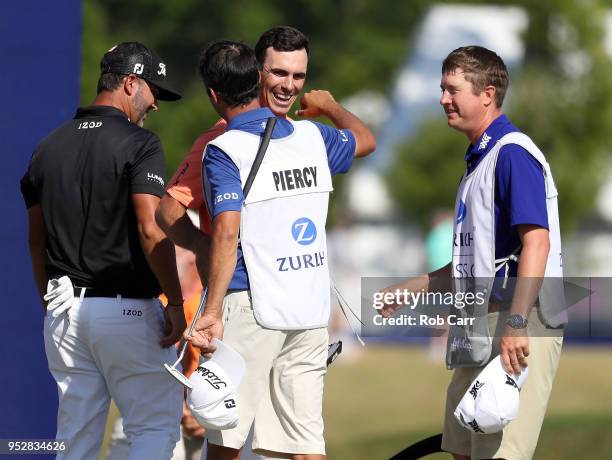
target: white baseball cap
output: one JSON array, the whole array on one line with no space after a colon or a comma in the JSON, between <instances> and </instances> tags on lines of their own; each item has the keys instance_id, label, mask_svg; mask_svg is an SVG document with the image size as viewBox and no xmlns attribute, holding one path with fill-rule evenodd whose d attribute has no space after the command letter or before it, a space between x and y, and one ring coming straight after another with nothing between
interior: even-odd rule
<instances>
[{"instance_id":1,"label":"white baseball cap","mask_svg":"<svg viewBox=\"0 0 612 460\"><path fill-rule=\"evenodd\" d=\"M462 426L471 431L478 434L489 434L501 431L507 424L518 416L520 391L528 375L528 368L523 368L520 375L507 374L501 364L500 356L497 356L486 366L471 384L455 410L454 415Z\"/></svg>"},{"instance_id":2,"label":"white baseball cap","mask_svg":"<svg viewBox=\"0 0 612 460\"><path fill-rule=\"evenodd\" d=\"M217 339L213 339L216 349L211 358L206 360L201 358L198 368L193 372L189 379L194 387L188 391L187 401L192 414L201 425L208 429L222 430L236 427L239 419L238 401L236 395L236 391L244 375L246 365L242 356L228 345Z\"/></svg>"}]
</instances>

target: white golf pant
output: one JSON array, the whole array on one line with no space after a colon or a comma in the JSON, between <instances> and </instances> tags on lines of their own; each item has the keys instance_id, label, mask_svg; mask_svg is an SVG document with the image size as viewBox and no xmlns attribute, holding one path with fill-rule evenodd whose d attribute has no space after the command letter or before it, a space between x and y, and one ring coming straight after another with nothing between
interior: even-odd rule
<instances>
[{"instance_id":1,"label":"white golf pant","mask_svg":"<svg viewBox=\"0 0 612 460\"><path fill-rule=\"evenodd\" d=\"M129 460L169 460L179 436L179 427L182 410L183 388L164 368L164 363L173 363L176 359L176 348L163 349L158 343L163 335L163 310L157 299L94 298L75 299L71 309L56 317L48 313L44 325L45 348L50 370L58 385L59 398L57 439L68 441L68 450L56 458L64 460L85 460L98 459L111 397L115 402L124 419L124 430L130 445Z\"/></svg>"}]
</instances>

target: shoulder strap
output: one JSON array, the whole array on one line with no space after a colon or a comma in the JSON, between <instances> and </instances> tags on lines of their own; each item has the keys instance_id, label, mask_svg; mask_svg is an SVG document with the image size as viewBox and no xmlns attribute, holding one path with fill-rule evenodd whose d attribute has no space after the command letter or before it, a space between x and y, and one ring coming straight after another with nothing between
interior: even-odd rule
<instances>
[{"instance_id":1,"label":"shoulder strap","mask_svg":"<svg viewBox=\"0 0 612 460\"><path fill-rule=\"evenodd\" d=\"M526 134L519 132L512 132L503 136L498 142L502 146L512 144L518 145L530 153L542 166L545 178L546 194L547 199L556 197L558 193L549 165L544 155L534 142Z\"/></svg>"},{"instance_id":2,"label":"shoulder strap","mask_svg":"<svg viewBox=\"0 0 612 460\"><path fill-rule=\"evenodd\" d=\"M250 190L263 159L271 138L273 130L277 120L276 117L269 117L267 120L263 136L257 152L256 157L249 173L243 189L243 200L245 200Z\"/></svg>"}]
</instances>

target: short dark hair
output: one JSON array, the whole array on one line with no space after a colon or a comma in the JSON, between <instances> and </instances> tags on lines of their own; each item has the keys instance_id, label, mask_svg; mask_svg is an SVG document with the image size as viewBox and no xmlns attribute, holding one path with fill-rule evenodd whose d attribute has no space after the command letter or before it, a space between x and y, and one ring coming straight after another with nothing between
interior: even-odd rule
<instances>
[{"instance_id":1,"label":"short dark hair","mask_svg":"<svg viewBox=\"0 0 612 460\"><path fill-rule=\"evenodd\" d=\"M113 91L117 89L121 84L126 75L114 73L104 73L100 75L97 86L97 94L99 94L103 91Z\"/></svg>"},{"instance_id":2,"label":"short dark hair","mask_svg":"<svg viewBox=\"0 0 612 460\"><path fill-rule=\"evenodd\" d=\"M304 49L308 55L309 40L302 32L290 26L279 26L268 30L262 34L255 46L255 54L260 65L263 65L266 55L266 50L270 47L277 51L289 52Z\"/></svg>"},{"instance_id":3,"label":"short dark hair","mask_svg":"<svg viewBox=\"0 0 612 460\"><path fill-rule=\"evenodd\" d=\"M214 90L223 101L233 107L245 104L258 97L259 83L259 75L258 66L253 49L244 43L231 41L219 41L208 46L200 56L199 65L199 72L206 88Z\"/></svg>"},{"instance_id":4,"label":"short dark hair","mask_svg":"<svg viewBox=\"0 0 612 460\"><path fill-rule=\"evenodd\" d=\"M495 95L495 103L498 108L502 106L509 82L509 78L507 68L500 56L488 49L480 46L466 46L455 49L447 56L443 62L442 67L442 75L454 72L458 68L463 70L465 79L471 83L475 94L481 93L487 86L494 86L496 90Z\"/></svg>"}]
</instances>

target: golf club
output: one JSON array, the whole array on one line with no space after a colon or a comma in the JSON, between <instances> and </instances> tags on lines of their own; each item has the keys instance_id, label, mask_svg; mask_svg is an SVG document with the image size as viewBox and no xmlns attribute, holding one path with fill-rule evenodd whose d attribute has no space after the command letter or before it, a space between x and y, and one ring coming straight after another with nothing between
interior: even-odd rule
<instances>
[{"instance_id":1,"label":"golf club","mask_svg":"<svg viewBox=\"0 0 612 460\"><path fill-rule=\"evenodd\" d=\"M184 340L179 353L178 358L175 363L171 366L164 364L165 369L180 383L190 389L194 387L187 377L180 372L176 367L182 359L189 341ZM207 288L205 288L202 293L200 302L188 331L188 336L191 337L196 322L201 315L207 296Z\"/></svg>"}]
</instances>

